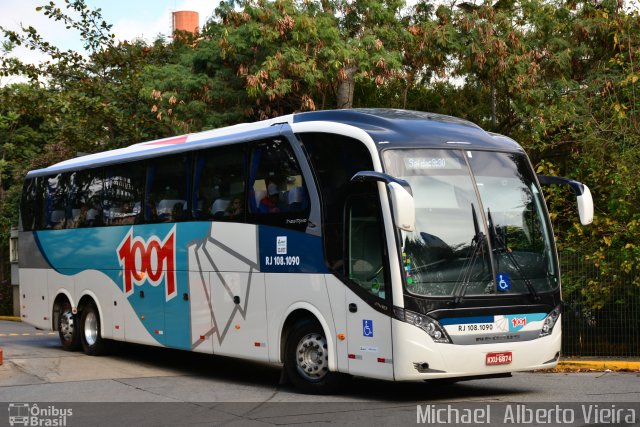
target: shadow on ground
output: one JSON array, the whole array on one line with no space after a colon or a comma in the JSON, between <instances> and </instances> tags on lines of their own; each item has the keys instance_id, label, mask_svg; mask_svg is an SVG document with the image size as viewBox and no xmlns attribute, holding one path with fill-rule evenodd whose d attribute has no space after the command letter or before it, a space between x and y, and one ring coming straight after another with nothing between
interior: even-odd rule
<instances>
[{"instance_id":1,"label":"shadow on ground","mask_svg":"<svg viewBox=\"0 0 640 427\"><path fill-rule=\"evenodd\" d=\"M261 363L220 356L215 356L184 351L124 343L113 343L108 357L114 357L132 363L139 363L156 367L176 369L184 375L209 378L244 385L278 389L283 392L299 393L290 383L280 384L281 368ZM530 391L519 387L510 387L507 379L484 379L451 383L439 381L419 382L394 382L355 377L341 391L340 396L376 401L393 402L402 402L449 401L453 399L480 400L506 394L513 397Z\"/></svg>"}]
</instances>

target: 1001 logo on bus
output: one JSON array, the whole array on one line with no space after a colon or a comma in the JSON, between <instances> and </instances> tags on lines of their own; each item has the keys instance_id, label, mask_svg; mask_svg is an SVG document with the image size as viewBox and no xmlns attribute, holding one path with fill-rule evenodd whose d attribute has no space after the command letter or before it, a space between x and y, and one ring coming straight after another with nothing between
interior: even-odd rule
<instances>
[{"instance_id":1,"label":"1001 logo on bus","mask_svg":"<svg viewBox=\"0 0 640 427\"><path fill-rule=\"evenodd\" d=\"M146 240L139 236L133 237L133 228L131 228L117 249L120 264L123 270L123 291L127 297L133 293L134 284L140 286L147 282L154 286L159 286L164 279L166 302L177 295L175 263L175 235L176 227L174 225L162 242L158 237L153 236Z\"/></svg>"}]
</instances>

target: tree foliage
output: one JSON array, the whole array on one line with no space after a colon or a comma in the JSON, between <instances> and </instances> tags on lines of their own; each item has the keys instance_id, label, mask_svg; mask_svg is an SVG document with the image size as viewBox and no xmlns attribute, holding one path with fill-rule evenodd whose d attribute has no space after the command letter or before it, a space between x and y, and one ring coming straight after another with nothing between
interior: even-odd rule
<instances>
[{"instance_id":1,"label":"tree foliage","mask_svg":"<svg viewBox=\"0 0 640 427\"><path fill-rule=\"evenodd\" d=\"M407 108L461 116L492 130L511 136L525 146L539 172L570 176L588 183L594 193L597 210L593 226L581 227L567 191L550 187L546 192L561 250L576 253L597 268L598 277L565 277L565 290L582 294L591 307L602 307L610 302L611 289L621 286L619 268L630 273L640 264L640 190L639 87L640 15L617 0L505 0L470 3L459 1L446 5L419 0L408 6L401 0L253 0L222 2L199 35L181 34L169 40L117 42L108 23L83 0L51 1L38 9L48 17L61 22L80 36L86 52L63 51L44 39L34 27L14 31L4 30L0 76L23 76L27 83L0 87L0 184L2 248L11 225L15 224L20 183L26 171L81 152L93 152L151 139L301 111L352 106ZM37 65L23 63L10 54L14 46L24 46L47 54L51 60Z\"/></svg>"}]
</instances>

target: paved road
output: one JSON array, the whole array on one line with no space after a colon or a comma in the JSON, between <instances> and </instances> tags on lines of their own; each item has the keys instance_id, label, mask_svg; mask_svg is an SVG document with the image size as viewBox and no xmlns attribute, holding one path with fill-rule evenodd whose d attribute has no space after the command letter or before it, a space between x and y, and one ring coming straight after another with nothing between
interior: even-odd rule
<instances>
[{"instance_id":1,"label":"paved road","mask_svg":"<svg viewBox=\"0 0 640 427\"><path fill-rule=\"evenodd\" d=\"M118 345L109 356L95 357L62 351L56 334L39 331L20 323L0 321L0 347L4 352L4 365L0 367L0 402L55 402L59 404L77 402L129 402L124 404L75 406L74 425L81 425L101 419L108 425L126 414L128 423L133 413L137 418L135 422L142 425L166 425L176 422L183 424L186 415L191 423L207 425L265 425L314 423L318 425L398 425L399 420L415 424L417 406L455 404L459 406L520 403L534 406L539 403L547 406L560 402L598 403L600 409L628 402L640 402L640 375L636 373L517 373L511 378L469 381L450 385L435 383L398 383L356 378L337 396L313 396L300 394L289 385L279 385L280 369L261 364L171 350L132 345ZM0 411L0 426L7 422ZM640 405L635 420L640 422Z\"/></svg>"}]
</instances>

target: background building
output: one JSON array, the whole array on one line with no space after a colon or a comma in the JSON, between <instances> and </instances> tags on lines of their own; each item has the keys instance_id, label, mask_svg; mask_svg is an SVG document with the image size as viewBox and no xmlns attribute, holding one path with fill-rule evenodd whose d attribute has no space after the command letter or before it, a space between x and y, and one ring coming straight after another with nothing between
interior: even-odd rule
<instances>
[{"instance_id":1,"label":"background building","mask_svg":"<svg viewBox=\"0 0 640 427\"><path fill-rule=\"evenodd\" d=\"M172 13L172 34L176 34L176 31L183 31L193 33L197 33L199 30L199 16L198 12L190 11L176 11Z\"/></svg>"}]
</instances>

